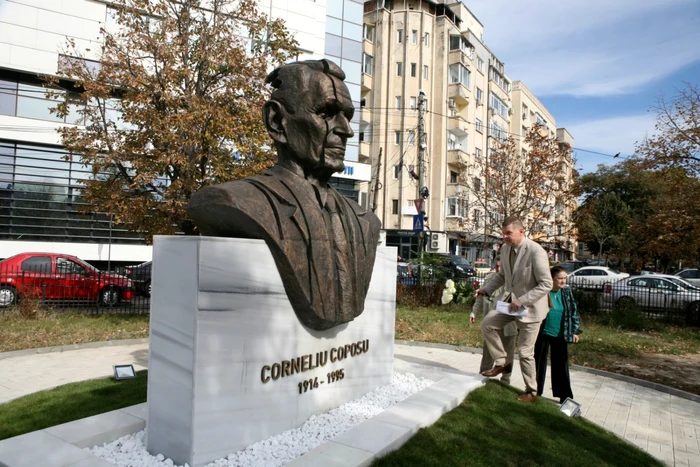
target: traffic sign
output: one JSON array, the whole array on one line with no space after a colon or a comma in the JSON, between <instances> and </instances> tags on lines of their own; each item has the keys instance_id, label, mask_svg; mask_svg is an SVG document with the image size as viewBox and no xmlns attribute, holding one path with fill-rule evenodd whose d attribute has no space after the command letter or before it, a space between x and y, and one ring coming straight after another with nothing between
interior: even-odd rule
<instances>
[{"instance_id":1,"label":"traffic sign","mask_svg":"<svg viewBox=\"0 0 700 467\"><path fill-rule=\"evenodd\" d=\"M414 199L414 205L419 215L423 210L423 204L424 200L421 198L417 199Z\"/></svg>"},{"instance_id":2,"label":"traffic sign","mask_svg":"<svg viewBox=\"0 0 700 467\"><path fill-rule=\"evenodd\" d=\"M424 230L424 217L422 214L418 214L413 216L413 228L414 232L423 232Z\"/></svg>"}]
</instances>

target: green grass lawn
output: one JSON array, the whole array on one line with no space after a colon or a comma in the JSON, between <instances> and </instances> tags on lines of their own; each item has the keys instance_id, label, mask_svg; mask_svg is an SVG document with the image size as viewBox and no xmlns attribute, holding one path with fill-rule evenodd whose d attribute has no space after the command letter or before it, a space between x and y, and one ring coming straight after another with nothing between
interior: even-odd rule
<instances>
[{"instance_id":1,"label":"green grass lawn","mask_svg":"<svg viewBox=\"0 0 700 467\"><path fill-rule=\"evenodd\" d=\"M105 378L69 384L52 389L31 394L0 405L0 440L114 410L145 402L147 389L147 370L137 371L137 378L117 381L112 378Z\"/></svg>"},{"instance_id":2,"label":"green grass lawn","mask_svg":"<svg viewBox=\"0 0 700 467\"><path fill-rule=\"evenodd\" d=\"M560 413L557 405L542 399L528 405L515 399L519 393L516 389L491 381L484 387L473 391L460 406L445 415L432 426L422 429L401 448L374 463L377 467L434 466L589 466L624 465L651 466L663 465L641 450L590 422L582 418L572 419Z\"/></svg>"},{"instance_id":3,"label":"green grass lawn","mask_svg":"<svg viewBox=\"0 0 700 467\"><path fill-rule=\"evenodd\" d=\"M604 430L585 420L568 418L560 413L557 405L541 399L532 404L525 404L516 400L519 390L491 381L484 387L472 392L459 407L443 416L435 425L419 431L403 448L374 463L379 466L414 466L500 465L513 466L560 465L661 465L648 455ZM107 378L70 384L26 396L0 406L0 440L101 413L145 402L147 390L147 371L139 371L136 379L119 381Z\"/></svg>"},{"instance_id":4,"label":"green grass lawn","mask_svg":"<svg viewBox=\"0 0 700 467\"><path fill-rule=\"evenodd\" d=\"M149 314L136 314L106 313L97 315L68 311L46 312L36 319L28 319L21 316L17 310L11 310L0 313L0 352L45 347L101 341L140 338L148 337L149 329Z\"/></svg>"}]
</instances>

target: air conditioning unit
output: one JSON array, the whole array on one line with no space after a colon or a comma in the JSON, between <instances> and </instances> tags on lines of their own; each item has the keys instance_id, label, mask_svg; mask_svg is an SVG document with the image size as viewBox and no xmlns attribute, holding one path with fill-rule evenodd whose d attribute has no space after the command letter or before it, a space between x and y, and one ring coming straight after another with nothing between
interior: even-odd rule
<instances>
[{"instance_id":1,"label":"air conditioning unit","mask_svg":"<svg viewBox=\"0 0 700 467\"><path fill-rule=\"evenodd\" d=\"M431 236L431 242L437 242L439 239L439 234L435 233L432 233Z\"/></svg>"},{"instance_id":2,"label":"air conditioning unit","mask_svg":"<svg viewBox=\"0 0 700 467\"><path fill-rule=\"evenodd\" d=\"M439 249L439 242L437 241L431 241L430 246L431 249Z\"/></svg>"},{"instance_id":3,"label":"air conditioning unit","mask_svg":"<svg viewBox=\"0 0 700 467\"><path fill-rule=\"evenodd\" d=\"M512 108L509 108L508 111L508 115L511 116L513 115L513 111Z\"/></svg>"}]
</instances>

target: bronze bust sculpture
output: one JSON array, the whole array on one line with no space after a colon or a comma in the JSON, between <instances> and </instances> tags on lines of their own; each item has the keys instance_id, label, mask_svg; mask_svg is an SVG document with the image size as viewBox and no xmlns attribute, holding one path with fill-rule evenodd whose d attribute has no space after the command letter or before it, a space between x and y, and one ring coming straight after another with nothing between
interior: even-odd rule
<instances>
[{"instance_id":1,"label":"bronze bust sculpture","mask_svg":"<svg viewBox=\"0 0 700 467\"><path fill-rule=\"evenodd\" d=\"M328 60L292 62L276 69L265 79L274 89L270 99L263 107L264 120L277 149L278 163L263 174L202 189L193 196L188 207L189 214L203 235L230 237L257 238L265 240L272 253L289 299L300 321L309 328L323 330L352 320L362 313L373 269L379 237L380 221L374 214L341 195L327 183L333 173L343 171L346 141L354 135L350 125L354 110L343 72L336 64Z\"/></svg>"}]
</instances>

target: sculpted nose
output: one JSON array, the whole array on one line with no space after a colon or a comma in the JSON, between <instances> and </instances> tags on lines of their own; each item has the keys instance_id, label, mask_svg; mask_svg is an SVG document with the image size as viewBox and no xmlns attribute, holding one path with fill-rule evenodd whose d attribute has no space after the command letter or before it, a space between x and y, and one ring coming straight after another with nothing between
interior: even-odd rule
<instances>
[{"instance_id":1,"label":"sculpted nose","mask_svg":"<svg viewBox=\"0 0 700 467\"><path fill-rule=\"evenodd\" d=\"M351 127L350 123L346 116L340 113L336 118L336 124L334 130L335 133L348 139L354 137L354 132Z\"/></svg>"}]
</instances>

